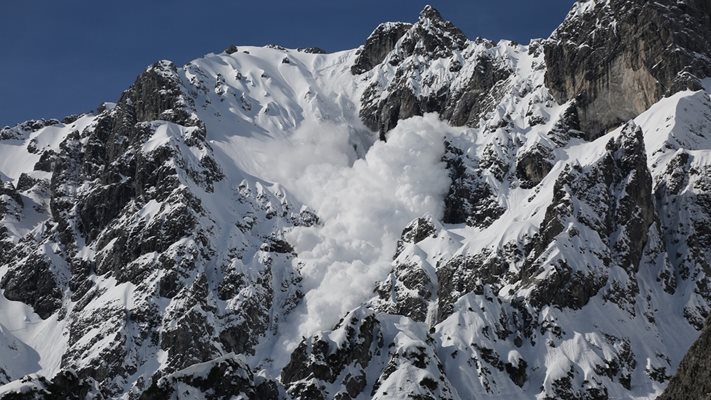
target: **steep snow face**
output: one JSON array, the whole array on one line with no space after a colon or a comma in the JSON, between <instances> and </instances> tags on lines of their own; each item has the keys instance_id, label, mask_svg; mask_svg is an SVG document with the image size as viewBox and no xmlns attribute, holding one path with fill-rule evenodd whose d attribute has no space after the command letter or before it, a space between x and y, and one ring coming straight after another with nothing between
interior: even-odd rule
<instances>
[{"instance_id":1,"label":"steep snow face","mask_svg":"<svg viewBox=\"0 0 711 400\"><path fill-rule=\"evenodd\" d=\"M577 101L558 102L547 86L546 42L471 41L430 6L412 23L386 23L377 28L361 49L325 55L277 47L241 47L195 60L180 68L165 60L150 66L118 100L96 113L58 121L33 121L0 131L0 382L0 392L48 390L58 397L75 390L88 396L163 398L231 396L271 399L504 398L653 398L663 390L710 310L711 218L711 101L707 90L682 91L658 101L635 118L603 134L582 130ZM568 21L614 6L615 0L577 2Z\"/></svg>"},{"instance_id":2,"label":"steep snow face","mask_svg":"<svg viewBox=\"0 0 711 400\"><path fill-rule=\"evenodd\" d=\"M0 381L4 384L13 380L14 377L23 376L40 370L38 363L39 357L35 350L16 337L9 331L4 328L0 332L0 357L3 361L0 365Z\"/></svg>"}]
</instances>

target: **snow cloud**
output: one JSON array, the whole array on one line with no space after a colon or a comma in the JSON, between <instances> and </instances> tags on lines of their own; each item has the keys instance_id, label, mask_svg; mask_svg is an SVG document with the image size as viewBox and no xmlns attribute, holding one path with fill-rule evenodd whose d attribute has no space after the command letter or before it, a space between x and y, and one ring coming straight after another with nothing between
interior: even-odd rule
<instances>
[{"instance_id":1,"label":"snow cloud","mask_svg":"<svg viewBox=\"0 0 711 400\"><path fill-rule=\"evenodd\" d=\"M443 138L454 130L433 114L401 121L389 134L387 142L375 142L364 158L351 162L355 155L348 139L348 132L334 127L329 133L312 126L300 130L290 140L290 147L277 162L279 182L316 211L322 222L321 226L293 229L287 237L299 255L306 293L303 305L294 315L300 334L307 335L322 329L328 329L346 313L372 295L374 283L386 277L390 270L396 243L402 230L411 220L426 214L438 216L442 213L443 197L449 188L450 180L441 158L444 151Z\"/></svg>"},{"instance_id":2,"label":"snow cloud","mask_svg":"<svg viewBox=\"0 0 711 400\"><path fill-rule=\"evenodd\" d=\"M458 130L440 121L435 114L403 120L388 135L388 142L375 142L363 158L357 159L348 128L327 124L306 124L287 138L274 142L261 150L262 171L271 171L268 179L281 184L301 201L315 210L321 221L320 226L295 228L286 235L295 248L302 271L306 295L302 304L293 312L284 340L294 340L331 327L347 312L372 296L375 283L385 278L390 271L396 243L403 229L411 220L424 215L441 216L444 197L451 182L441 158L444 151L443 137L457 134ZM284 350L295 347L298 343L284 341L276 345Z\"/></svg>"}]
</instances>

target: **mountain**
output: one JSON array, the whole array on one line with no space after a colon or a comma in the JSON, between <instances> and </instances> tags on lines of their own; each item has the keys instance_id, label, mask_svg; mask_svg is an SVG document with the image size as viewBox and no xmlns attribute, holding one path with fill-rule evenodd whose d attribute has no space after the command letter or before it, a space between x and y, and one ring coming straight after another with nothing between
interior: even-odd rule
<instances>
[{"instance_id":1,"label":"mountain","mask_svg":"<svg viewBox=\"0 0 711 400\"><path fill-rule=\"evenodd\" d=\"M525 44L472 40L428 5L414 23L381 23L358 49L329 54L317 49L232 46L179 67L165 60L148 67L115 103L104 103L96 112L54 120L36 120L0 130L0 397L9 399L52 398L155 399L602 399L705 398L708 360L706 319L711 308L711 131L711 2L699 0L579 0L550 38Z\"/></svg>"}]
</instances>

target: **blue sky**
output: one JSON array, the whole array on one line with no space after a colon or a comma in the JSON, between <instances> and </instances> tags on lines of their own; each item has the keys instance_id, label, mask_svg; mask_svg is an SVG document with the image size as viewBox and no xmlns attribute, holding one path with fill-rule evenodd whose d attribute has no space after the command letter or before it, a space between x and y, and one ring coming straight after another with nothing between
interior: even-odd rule
<instances>
[{"instance_id":1,"label":"blue sky","mask_svg":"<svg viewBox=\"0 0 711 400\"><path fill-rule=\"evenodd\" d=\"M11 125L32 118L59 118L68 114L90 111L103 101L114 101L146 66L159 59L169 59L181 64L209 52L221 52L228 44L257 45L275 43L290 47L318 46L330 51L354 48L363 42L378 23L386 21L413 21L425 4L431 4L472 38L509 39L526 42L531 38L546 37L563 19L574 0L429 0L328 0L270 1L214 0L202 1L180 0L131 0L109 1L67 0L6 0L0 6L0 126Z\"/></svg>"}]
</instances>

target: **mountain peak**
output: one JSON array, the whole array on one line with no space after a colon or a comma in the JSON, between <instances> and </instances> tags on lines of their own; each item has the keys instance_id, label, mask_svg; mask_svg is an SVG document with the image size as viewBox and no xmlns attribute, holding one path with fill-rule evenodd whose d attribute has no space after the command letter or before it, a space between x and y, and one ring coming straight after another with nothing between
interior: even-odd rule
<instances>
[{"instance_id":1,"label":"mountain peak","mask_svg":"<svg viewBox=\"0 0 711 400\"><path fill-rule=\"evenodd\" d=\"M421 20L425 19L434 20L439 20L444 21L441 15L437 9L430 5L426 5L420 13L419 15L419 19Z\"/></svg>"},{"instance_id":2,"label":"mountain peak","mask_svg":"<svg viewBox=\"0 0 711 400\"><path fill-rule=\"evenodd\" d=\"M406 57L413 54L427 55L436 58L448 57L453 50L460 50L467 46L467 38L462 31L451 22L443 18L434 7L427 5L420 14L418 20L409 31L405 34L400 47Z\"/></svg>"},{"instance_id":3,"label":"mountain peak","mask_svg":"<svg viewBox=\"0 0 711 400\"><path fill-rule=\"evenodd\" d=\"M711 312L711 97L711 0L570 0L574 10L551 39L525 44L471 40L429 5L409 23L384 22L354 51L315 55L271 45L210 54L181 66L162 60L145 69L117 100L94 113L57 120L37 120L0 130L0 398L225 398L239 396L264 400L429 398L446 400L479 398L560 399L655 398L678 369L680 376L663 398L700 398L710 391L711 352L711 327L682 363L678 364ZM678 92L648 106L680 77L697 75L707 90Z\"/></svg>"},{"instance_id":4,"label":"mountain peak","mask_svg":"<svg viewBox=\"0 0 711 400\"><path fill-rule=\"evenodd\" d=\"M462 40L466 41L466 37L460 29L455 26L452 22L443 18L439 11L430 5L426 5L420 13L417 22L413 28L415 29L424 30L431 32L435 32L438 34L447 34Z\"/></svg>"},{"instance_id":5,"label":"mountain peak","mask_svg":"<svg viewBox=\"0 0 711 400\"><path fill-rule=\"evenodd\" d=\"M435 58L442 58L451 55L452 50L459 50L466 47L467 39L463 32L452 23L444 19L434 7L428 5L420 12L417 22L413 24L400 22L390 22L381 24L373 31L360 51L358 58L351 69L354 74L360 74L370 70L387 59L389 53L397 52L396 60L400 60L413 54L428 55Z\"/></svg>"}]
</instances>

